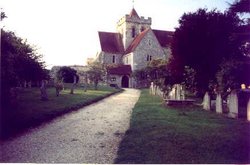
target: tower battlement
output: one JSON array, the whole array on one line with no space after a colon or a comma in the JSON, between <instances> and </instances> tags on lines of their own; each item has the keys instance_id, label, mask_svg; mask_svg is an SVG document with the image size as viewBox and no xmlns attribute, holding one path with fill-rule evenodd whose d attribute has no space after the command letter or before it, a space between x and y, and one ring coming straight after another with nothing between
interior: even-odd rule
<instances>
[{"instance_id":1,"label":"tower battlement","mask_svg":"<svg viewBox=\"0 0 250 165\"><path fill-rule=\"evenodd\" d=\"M142 16L140 18L134 17L129 16L131 15L126 14L125 16L120 19L117 23L117 26L119 26L123 24L125 22L129 22L141 24L146 24L151 25L152 21L152 18L151 17L145 18Z\"/></svg>"}]
</instances>

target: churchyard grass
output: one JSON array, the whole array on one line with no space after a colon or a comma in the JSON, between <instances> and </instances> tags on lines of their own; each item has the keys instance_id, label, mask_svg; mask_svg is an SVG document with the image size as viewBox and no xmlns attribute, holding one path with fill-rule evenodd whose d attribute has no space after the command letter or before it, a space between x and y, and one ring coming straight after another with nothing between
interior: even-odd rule
<instances>
[{"instance_id":1,"label":"churchyard grass","mask_svg":"<svg viewBox=\"0 0 250 165\"><path fill-rule=\"evenodd\" d=\"M119 147L116 163L201 163L205 164L210 163L250 163L250 123L246 121L238 119L230 119L212 112L202 110L200 106L178 107L164 107L162 101L159 97L149 95L147 90L142 90L141 95L133 110L130 123L130 128L126 133Z\"/></svg>"},{"instance_id":2,"label":"churchyard grass","mask_svg":"<svg viewBox=\"0 0 250 165\"><path fill-rule=\"evenodd\" d=\"M92 87L87 88L89 89L85 93L83 87L78 86L74 91L74 94L70 94L70 85L68 84L65 89L61 91L59 97L56 96L55 88L47 88L48 97L49 101L42 101L40 98L40 88L26 88L20 89L18 96L17 101L15 108L8 110L9 114L4 120L2 131L2 138L6 138L15 135L24 131L28 128L32 127L37 126L60 115L64 114L73 110L78 110L79 108L97 101L113 93L120 91L119 89L115 89L110 87L100 86L97 91Z\"/></svg>"}]
</instances>

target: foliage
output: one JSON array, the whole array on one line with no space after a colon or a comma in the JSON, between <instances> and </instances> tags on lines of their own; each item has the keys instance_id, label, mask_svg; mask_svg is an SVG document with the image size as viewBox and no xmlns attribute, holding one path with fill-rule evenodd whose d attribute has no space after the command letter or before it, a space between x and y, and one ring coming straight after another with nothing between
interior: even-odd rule
<instances>
[{"instance_id":1,"label":"foliage","mask_svg":"<svg viewBox=\"0 0 250 165\"><path fill-rule=\"evenodd\" d=\"M250 70L250 61L237 61L233 59L229 59L231 60L225 60L221 63L220 68L221 69L217 72L216 76L219 87L218 91L219 90L221 92L226 92L230 87L231 91L232 89L236 89L242 84L250 84L249 72Z\"/></svg>"},{"instance_id":2,"label":"foliage","mask_svg":"<svg viewBox=\"0 0 250 165\"><path fill-rule=\"evenodd\" d=\"M233 12L245 13L249 13L250 11L250 0L235 0L233 4L232 3L229 9L229 10Z\"/></svg>"},{"instance_id":3,"label":"foliage","mask_svg":"<svg viewBox=\"0 0 250 165\"><path fill-rule=\"evenodd\" d=\"M59 81L62 81L66 83L72 83L74 82L74 78L76 75L77 79L77 83L79 80L79 75L78 77L77 72L76 70L66 66L61 67L58 71L57 70L56 76Z\"/></svg>"},{"instance_id":4,"label":"foliage","mask_svg":"<svg viewBox=\"0 0 250 165\"><path fill-rule=\"evenodd\" d=\"M237 29L240 22L239 18L235 14L230 12L222 13L215 10L209 11L205 9L200 9L193 13L185 13L179 21L180 25L176 30L174 36L173 40L172 47L173 58L171 62L172 68L176 68L179 75L184 72L184 66L188 66L194 69L196 73L197 88L201 91L203 90L207 90L209 81L216 79L215 76L223 59L230 58L241 58L242 54L239 49L240 44L232 35Z\"/></svg>"},{"instance_id":5,"label":"foliage","mask_svg":"<svg viewBox=\"0 0 250 165\"><path fill-rule=\"evenodd\" d=\"M185 65L184 70L183 76L184 80L183 82L185 86L185 90L186 89L193 91L196 89L196 84L197 86L196 79L196 71L192 68L188 66L186 66Z\"/></svg>"},{"instance_id":6,"label":"foliage","mask_svg":"<svg viewBox=\"0 0 250 165\"><path fill-rule=\"evenodd\" d=\"M89 66L89 70L87 71L88 79L93 83L94 83L95 88L96 90L99 82L104 80L105 72L106 74L105 68L106 67L102 64L98 62L93 62L95 63L91 63Z\"/></svg>"},{"instance_id":7,"label":"foliage","mask_svg":"<svg viewBox=\"0 0 250 165\"><path fill-rule=\"evenodd\" d=\"M1 95L4 96L1 101L4 103L4 106L10 104L10 88L18 86L24 82L33 81L33 82L40 81L43 79L49 79L48 72L44 67L44 63L41 55L37 54L35 48L28 44L26 40L21 39L21 38L16 36L14 32L6 31L1 28L1 87L2 85Z\"/></svg>"},{"instance_id":8,"label":"foliage","mask_svg":"<svg viewBox=\"0 0 250 165\"><path fill-rule=\"evenodd\" d=\"M217 114L201 110L200 107L195 106L173 107L162 107L162 99L156 96L149 95L148 90L142 90L141 95L133 110L131 117L129 130L127 130L125 135L119 146L117 157L115 163L120 164L203 164L239 164L250 163L249 154L250 146L245 144L249 144L249 129L250 123L246 121L229 119Z\"/></svg>"}]
</instances>

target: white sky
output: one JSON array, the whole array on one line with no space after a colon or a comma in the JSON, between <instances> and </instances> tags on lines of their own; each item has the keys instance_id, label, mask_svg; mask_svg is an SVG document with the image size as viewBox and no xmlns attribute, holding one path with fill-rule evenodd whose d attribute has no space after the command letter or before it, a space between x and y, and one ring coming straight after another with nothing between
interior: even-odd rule
<instances>
[{"instance_id":1,"label":"white sky","mask_svg":"<svg viewBox=\"0 0 250 165\"><path fill-rule=\"evenodd\" d=\"M129 14L132 8L132 0L47 0L0 0L0 6L6 14L8 18L3 21L4 28L15 32L20 37L28 40L31 45L35 45L39 49L39 53L43 54L43 59L46 63L48 69L55 65L85 65L87 57L94 57L97 52L100 48L98 37L98 31L102 31L115 32L116 24L119 19L126 14ZM134 5L139 16L150 17L152 18L152 29L169 30L174 30L175 27L178 27L178 21L184 12L196 11L199 8L207 8L210 10L216 8L221 11L223 11L229 7L227 2L232 3L234 0L136 0Z\"/></svg>"}]
</instances>

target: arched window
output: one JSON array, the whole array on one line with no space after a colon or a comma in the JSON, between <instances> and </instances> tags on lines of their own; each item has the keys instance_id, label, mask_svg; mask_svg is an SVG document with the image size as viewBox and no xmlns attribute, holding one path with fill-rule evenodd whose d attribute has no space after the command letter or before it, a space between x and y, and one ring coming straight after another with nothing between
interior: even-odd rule
<instances>
[{"instance_id":1,"label":"arched window","mask_svg":"<svg viewBox=\"0 0 250 165\"><path fill-rule=\"evenodd\" d=\"M115 55L113 55L112 60L113 63L115 63Z\"/></svg>"},{"instance_id":2,"label":"arched window","mask_svg":"<svg viewBox=\"0 0 250 165\"><path fill-rule=\"evenodd\" d=\"M132 33L131 34L133 38L134 38L136 34L135 33L135 27L132 27Z\"/></svg>"}]
</instances>

